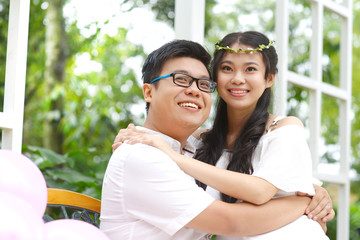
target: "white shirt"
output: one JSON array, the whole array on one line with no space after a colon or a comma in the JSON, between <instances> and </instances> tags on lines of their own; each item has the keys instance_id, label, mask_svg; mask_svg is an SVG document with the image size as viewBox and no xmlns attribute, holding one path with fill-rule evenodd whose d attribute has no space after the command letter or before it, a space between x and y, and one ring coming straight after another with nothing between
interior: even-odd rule
<instances>
[{"instance_id":1,"label":"white shirt","mask_svg":"<svg viewBox=\"0 0 360 240\"><path fill-rule=\"evenodd\" d=\"M307 144L304 128L296 125L287 125L269 132L262 136L254 152L252 162L254 171L252 175L261 177L280 189L274 198L293 195L298 191L314 195L312 172L312 165L310 151ZM227 237L217 236L216 240L228 240L232 239L241 240L312 240L328 240L320 225L316 222L303 215L291 223L283 227L268 233L249 237ZM215 166L226 169L231 155L229 151L225 151ZM220 192L208 186L206 191L217 199L220 199Z\"/></svg>"},{"instance_id":2,"label":"white shirt","mask_svg":"<svg viewBox=\"0 0 360 240\"><path fill-rule=\"evenodd\" d=\"M199 239L206 234L184 226L211 204L215 199L196 185L194 179L186 174L163 152L153 147L142 144L129 145L123 143L113 154L109 162L104 178L102 192L101 220L100 229L112 240L152 239L156 240L171 239L192 240ZM172 146L175 151L180 152L180 143L172 138L145 128L140 128L148 133L159 135ZM182 153L191 157L196 149L187 142Z\"/></svg>"}]
</instances>

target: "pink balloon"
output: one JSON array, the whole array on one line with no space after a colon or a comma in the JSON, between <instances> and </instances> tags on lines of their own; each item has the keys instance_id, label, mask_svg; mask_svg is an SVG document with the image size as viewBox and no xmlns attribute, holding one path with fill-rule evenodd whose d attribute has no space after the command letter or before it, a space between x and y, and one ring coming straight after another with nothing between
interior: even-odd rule
<instances>
[{"instance_id":1,"label":"pink balloon","mask_svg":"<svg viewBox=\"0 0 360 240\"><path fill-rule=\"evenodd\" d=\"M83 221L70 219L62 219L60 220L56 220L49 222L45 223L45 239L48 240L65 240L63 239L70 240L109 240L109 238L98 228L90 224Z\"/></svg>"},{"instance_id":2,"label":"pink balloon","mask_svg":"<svg viewBox=\"0 0 360 240\"><path fill-rule=\"evenodd\" d=\"M36 165L36 164L22 154L14 152L7 150L0 150L0 192L7 192L15 195L23 199L27 202L32 205L36 212L42 217L45 211L47 203L47 188L45 179L40 170Z\"/></svg>"},{"instance_id":3,"label":"pink balloon","mask_svg":"<svg viewBox=\"0 0 360 240\"><path fill-rule=\"evenodd\" d=\"M41 216L40 217L33 207L22 199L12 194L4 192L0 192L0 240L44 240L44 223Z\"/></svg>"}]
</instances>

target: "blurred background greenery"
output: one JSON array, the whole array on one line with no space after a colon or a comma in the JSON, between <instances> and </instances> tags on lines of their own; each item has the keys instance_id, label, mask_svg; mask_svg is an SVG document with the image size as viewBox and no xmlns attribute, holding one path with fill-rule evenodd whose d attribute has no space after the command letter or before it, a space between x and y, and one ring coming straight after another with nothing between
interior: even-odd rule
<instances>
[{"instance_id":1,"label":"blurred background greenery","mask_svg":"<svg viewBox=\"0 0 360 240\"><path fill-rule=\"evenodd\" d=\"M76 13L76 4L89 1L69 0L31 0L30 16L23 141L23 152L39 166L45 176L48 186L72 190L100 198L102 180L107 164L112 152L111 145L118 130L125 127L131 122L141 126L145 117L145 104L142 98L140 69L143 61L148 53L174 37L173 31L174 17L174 1L160 0L113 0L118 10L108 14L102 13L103 18L96 18L101 10L81 9L88 13L89 20L85 24ZM270 39L274 39L275 15L276 0L242 0L224 1L206 0L205 46L211 53L214 49L214 43L228 33L234 31L256 30L266 33ZM352 158L351 239L359 239L355 229L360 226L360 186L358 177L360 172L360 119L356 117L359 113L360 99L360 24L360 0L354 0L353 56L352 131ZM289 56L289 69L302 74L309 75L310 66L309 55L309 47L311 35L311 7L308 1L295 0L291 1ZM325 11L324 29L323 81L339 86L339 51L341 32L339 17ZM331 97L323 96L322 129L323 149L321 157L321 164L334 165L339 162L338 129L339 103ZM116 24L116 19L122 16L140 18L139 9L146 10L154 15L153 24L161 24L171 30L155 40L146 43L141 34L136 41L133 36L134 26L130 19L128 24ZM8 28L9 0L0 0L0 111L3 105L6 51L6 43ZM299 116L307 126L308 119L308 91L299 87L290 85L288 90L289 114ZM328 224L330 240L336 238L336 219ZM327 188L332 195L336 207L336 187L326 184ZM85 70L81 68L81 59L85 64ZM149 31L150 36L161 34ZM205 125L210 126L211 117Z\"/></svg>"}]
</instances>

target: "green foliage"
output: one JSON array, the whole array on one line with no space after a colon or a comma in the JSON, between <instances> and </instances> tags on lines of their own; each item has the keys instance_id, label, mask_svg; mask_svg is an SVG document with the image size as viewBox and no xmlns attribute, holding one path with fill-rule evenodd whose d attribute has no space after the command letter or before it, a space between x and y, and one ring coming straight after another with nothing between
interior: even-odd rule
<instances>
[{"instance_id":1,"label":"green foliage","mask_svg":"<svg viewBox=\"0 0 360 240\"><path fill-rule=\"evenodd\" d=\"M74 191L95 197L96 198L100 199L101 195L101 190L103 175L107 165L107 161L95 161L93 153L93 149L84 149L80 151L68 152L67 154L63 155L58 154L48 149L45 149L40 147L23 145L23 153L37 164L44 176L48 187L51 188L59 188ZM110 155L109 153L104 159L109 159Z\"/></svg>"},{"instance_id":2,"label":"green foliage","mask_svg":"<svg viewBox=\"0 0 360 240\"><path fill-rule=\"evenodd\" d=\"M151 11L155 13L156 17L156 19L160 21L165 22L172 26L174 25L175 9L175 1L161 0L124 0L123 5L127 4L127 8L129 12L130 11L135 8L140 8L145 7L151 9Z\"/></svg>"},{"instance_id":3,"label":"green foliage","mask_svg":"<svg viewBox=\"0 0 360 240\"><path fill-rule=\"evenodd\" d=\"M231 32L253 30L255 30L266 33L270 33L274 31L275 24L274 11L276 2L274 1L258 0L255 2L251 0L245 0L234 2L234 4L229 4L223 3L221 9L217 5L217 1L211 0L213 1L206 1L205 18L205 45L210 52L213 52L215 48L215 43L217 42L227 34ZM269 34L271 38L273 35Z\"/></svg>"},{"instance_id":4,"label":"green foliage","mask_svg":"<svg viewBox=\"0 0 360 240\"><path fill-rule=\"evenodd\" d=\"M354 113L354 116L352 124L352 142L351 140L353 160L354 159L356 160L353 166L357 171L360 175L360 121L359 117L360 105L360 69L359 65L360 61L360 25L358 24L360 21L360 0L355 0L353 6L354 4L354 17L353 34L354 32L353 39L353 67L352 65L353 72L352 76L353 80L352 89L352 109ZM360 192L359 195L360 198Z\"/></svg>"},{"instance_id":5,"label":"green foliage","mask_svg":"<svg viewBox=\"0 0 360 240\"><path fill-rule=\"evenodd\" d=\"M142 56L142 48L133 45L125 41L126 29L119 29L118 35L114 37L104 36L102 41L96 44L91 52L91 60L101 64L102 68L101 72L93 72L78 74L80 75L69 74L66 81L67 87L64 98L66 105L64 111L65 116L61 123L61 127L67 137L64 142L64 147L65 151L92 146L97 148L96 152L105 153L111 151L110 147L118 129L125 127L130 122L136 120L136 116L131 113L131 106L141 102L141 91L137 83L134 73L125 64L126 60L132 56ZM76 143L73 139L77 139Z\"/></svg>"},{"instance_id":6,"label":"green foliage","mask_svg":"<svg viewBox=\"0 0 360 240\"><path fill-rule=\"evenodd\" d=\"M24 144L29 145L41 146L44 133L43 123L45 119L54 118L61 118L60 123L57 127L64 137L62 148L65 153L72 152L90 147L94 149L92 153L94 158L104 160L104 156L108 157L111 152L111 144L118 130L125 127L131 122L141 124L144 114L140 115L132 112L132 107L142 103L142 93L133 70L128 66L127 61L135 56L144 59L143 48L126 41L127 29L119 28L116 36L110 36L101 32L100 23L92 23L87 27L96 29L92 35L84 37L77 26L77 21L71 22L67 21L66 31L67 59L65 77L64 82L59 83L48 93L43 87L45 81L44 77L45 61L45 38L44 11L41 7L41 0L31 8L30 16L35 16L30 19L30 25L39 30L30 30L25 113L24 120ZM91 69L85 72L77 71L79 65L78 60L81 56L90 64L97 65L99 69ZM48 111L51 103L59 98L63 99L63 108L55 111Z\"/></svg>"},{"instance_id":7,"label":"green foliage","mask_svg":"<svg viewBox=\"0 0 360 240\"><path fill-rule=\"evenodd\" d=\"M1 63L5 63L6 59L7 39L8 27L9 7L9 0L0 0L0 43L1 41L0 48L0 61ZM4 90L5 70L5 64L0 64L0 96L4 96ZM4 101L2 97L0 99L0 111L3 111L3 105Z\"/></svg>"},{"instance_id":8,"label":"green foliage","mask_svg":"<svg viewBox=\"0 0 360 240\"><path fill-rule=\"evenodd\" d=\"M41 92L43 87L45 68L45 29L44 20L46 11L41 7L44 1L42 0L37 1L30 1L29 37L28 41L27 69L26 78L25 104L24 111L24 132L23 134L24 142L31 142L32 145L37 145L41 146L43 133L43 123L38 119L42 117L41 108L41 104L42 98L38 97ZM29 113L30 117L29 119L26 117Z\"/></svg>"},{"instance_id":9,"label":"green foliage","mask_svg":"<svg viewBox=\"0 0 360 240\"><path fill-rule=\"evenodd\" d=\"M349 240L359 240L360 238L359 234L357 229L360 227L360 203L350 204L350 225ZM335 216L335 218L327 224L327 228L328 228L327 232L327 236L331 239L336 239L337 216ZM337 211L337 207L334 207L334 210Z\"/></svg>"}]
</instances>

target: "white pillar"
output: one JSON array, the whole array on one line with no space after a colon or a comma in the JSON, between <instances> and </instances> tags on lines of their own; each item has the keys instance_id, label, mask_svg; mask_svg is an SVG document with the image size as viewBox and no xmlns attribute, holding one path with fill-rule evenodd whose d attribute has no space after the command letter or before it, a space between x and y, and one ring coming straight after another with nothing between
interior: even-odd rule
<instances>
[{"instance_id":1,"label":"white pillar","mask_svg":"<svg viewBox=\"0 0 360 240\"><path fill-rule=\"evenodd\" d=\"M30 0L10 0L9 18L6 63L4 102L4 112L0 114L0 127L3 128L2 137L2 148L12 150L16 152L21 152L22 139L24 107L25 86L26 72L27 45L28 41L29 12L30 8Z\"/></svg>"},{"instance_id":2,"label":"white pillar","mask_svg":"<svg viewBox=\"0 0 360 240\"><path fill-rule=\"evenodd\" d=\"M323 31L324 7L322 3L313 1L312 4L312 35L310 49L310 59L311 65L310 76L313 81L320 84L323 76L322 71L323 41ZM310 90L309 102L311 106L309 114L309 125L310 135L309 144L311 151L312 155L313 167L313 172L318 172L319 158L320 154L319 151L320 145L319 141L321 138L322 95L322 90L318 85L314 90Z\"/></svg>"},{"instance_id":3,"label":"white pillar","mask_svg":"<svg viewBox=\"0 0 360 240\"><path fill-rule=\"evenodd\" d=\"M346 90L348 98L344 101L341 101L340 108L339 127L340 153L341 158L340 161L340 175L346 179L345 184L339 186L338 191L339 196L338 200L337 225L337 239L349 239L350 219L350 179L349 179L351 151L351 104L352 82L352 44L353 22L353 0L343 0L343 5L347 11L345 11L345 15L342 19L341 31L340 54L340 88Z\"/></svg>"},{"instance_id":4,"label":"white pillar","mask_svg":"<svg viewBox=\"0 0 360 240\"><path fill-rule=\"evenodd\" d=\"M276 48L278 55L278 72L276 80L274 86L274 91L273 104L274 114L281 116L285 116L286 114L287 99L288 79L288 61L289 29L289 0L277 0L276 9L276 23L275 27L276 33Z\"/></svg>"},{"instance_id":5,"label":"white pillar","mask_svg":"<svg viewBox=\"0 0 360 240\"><path fill-rule=\"evenodd\" d=\"M182 39L191 40L203 44L204 40L205 6L205 0L175 0L175 29L176 39Z\"/></svg>"}]
</instances>

